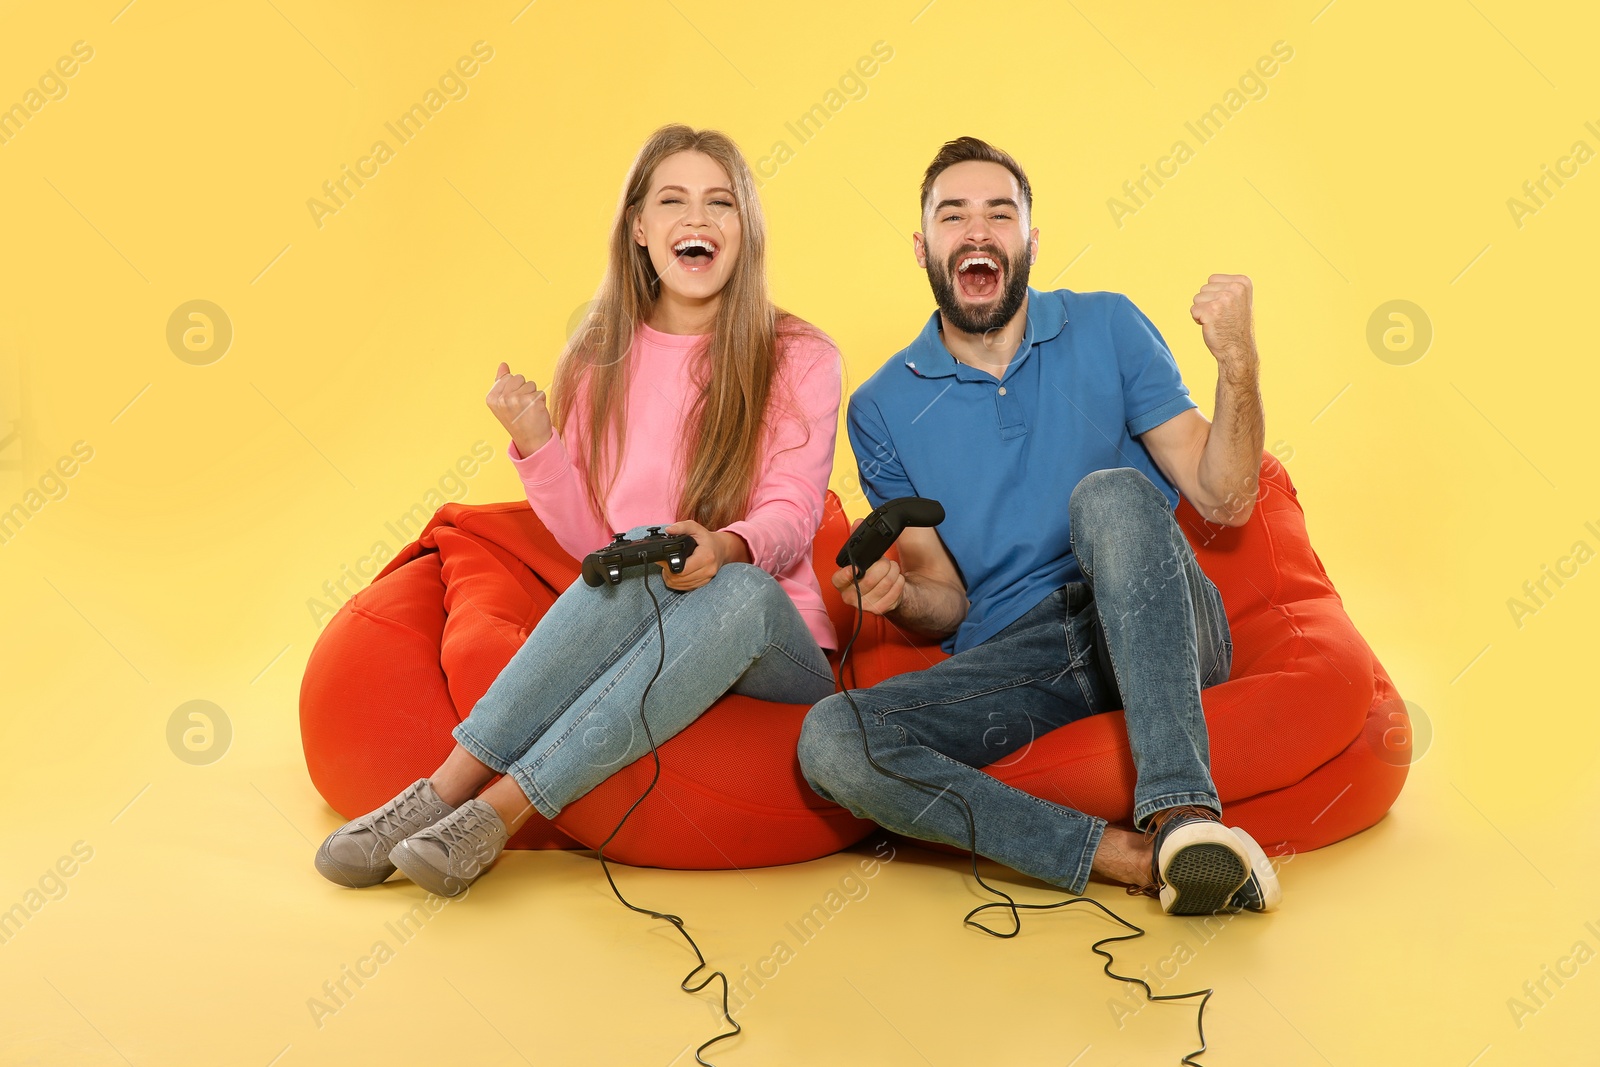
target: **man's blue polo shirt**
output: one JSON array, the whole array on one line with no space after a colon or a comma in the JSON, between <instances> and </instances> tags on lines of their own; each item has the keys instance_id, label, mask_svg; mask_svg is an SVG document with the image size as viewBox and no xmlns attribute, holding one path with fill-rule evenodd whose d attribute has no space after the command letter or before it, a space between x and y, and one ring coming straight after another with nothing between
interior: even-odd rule
<instances>
[{"instance_id":1,"label":"man's blue polo shirt","mask_svg":"<svg viewBox=\"0 0 1600 1067\"><path fill-rule=\"evenodd\" d=\"M894 497L913 495L940 500L948 517L937 530L966 582L970 608L961 626L942 643L946 652L962 652L998 633L1067 582L1085 580L1070 546L1068 508L1071 491L1085 475L1104 468L1131 467L1140 471L1177 506L1180 495L1136 437L1196 405L1159 330L1125 295L1109 292L1038 291L1029 286L1026 331L1017 352L1000 379L956 361L943 343L936 310L916 340L885 363L849 400L847 426L864 492L875 507Z\"/></svg>"}]
</instances>

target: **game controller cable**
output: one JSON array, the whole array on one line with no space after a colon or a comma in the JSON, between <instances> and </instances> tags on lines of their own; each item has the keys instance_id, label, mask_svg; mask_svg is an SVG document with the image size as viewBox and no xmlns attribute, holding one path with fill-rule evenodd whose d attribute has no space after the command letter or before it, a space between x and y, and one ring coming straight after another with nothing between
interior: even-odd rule
<instances>
[{"instance_id":1,"label":"game controller cable","mask_svg":"<svg viewBox=\"0 0 1600 1067\"><path fill-rule=\"evenodd\" d=\"M966 817L972 873L977 884L1001 899L980 905L967 913L962 922L997 938L1008 939L1021 933L1020 910L1048 911L1081 903L1091 904L1132 933L1108 936L1095 942L1090 949L1106 960L1102 971L1111 978L1140 986L1150 1001L1184 1000L1201 997L1196 1018L1200 1047L1181 1058L1183 1067L1204 1067L1194 1059L1208 1049L1203 1027L1204 1010L1215 989L1209 988L1185 993L1157 994L1144 979L1113 972L1114 956L1101 946L1145 936L1146 930L1129 922L1092 897L1078 895L1050 904L1017 902L1011 895L989 884L979 873L975 821L969 802L958 791L903 775L878 763L871 752L862 715L844 682L844 668L861 631L864 614L861 608L859 580L866 568L857 565L848 545L841 552L841 565L850 565L857 606L855 627L838 660L837 684L855 714L868 763L881 773L937 795L948 793L960 801ZM646 698L665 665L665 636L659 601L646 578L645 586L655 609L658 639L658 663L640 698L639 715L655 766L651 780L596 851L607 881L619 902L632 911L672 923L696 955L697 963L680 981L680 989L689 994L699 993L720 977L722 983L721 1006L723 1018L732 1029L723 1030L695 1048L695 1062L703 1067L714 1067L701 1054L712 1045L743 1032L729 1009L729 980L724 970L714 970L693 986L689 983L709 965L680 916L634 905L621 892L606 860L605 851L637 808L645 801L660 779L662 761L645 713ZM1014 926L1008 933L996 930L973 918L995 907L1009 910ZM644 553L640 552L637 561L649 565Z\"/></svg>"},{"instance_id":2,"label":"game controller cable","mask_svg":"<svg viewBox=\"0 0 1600 1067\"><path fill-rule=\"evenodd\" d=\"M1157 994L1142 978L1116 973L1111 968L1115 958L1101 946L1136 939L1147 934L1144 929L1126 920L1092 897L1077 895L1052 903L1019 903L1006 892L989 884L979 872L975 822L970 804L960 792L947 786L941 787L897 772L878 763L871 752L861 712L843 681L843 668L861 631L863 616L859 580L866 568L852 558L840 562L851 567L853 589L856 596L856 626L839 659L838 686L855 714L868 763L880 773L939 796L948 793L960 802L966 818L973 878L984 889L1002 899L979 905L965 915L962 922L997 938L1007 939L1017 936L1021 930L1020 910L1048 911L1083 903L1092 905L1132 932L1103 938L1093 944L1091 950L1105 959L1103 972L1111 978L1140 986L1150 1001L1182 1000L1201 997L1197 1014L1197 1025L1200 1047L1184 1056L1180 1062L1184 1067L1205 1067L1194 1060L1208 1049L1203 1028L1204 1009L1215 989L1209 988L1185 993ZM978 914L997 908L1009 910L1014 926L1009 932L998 931L974 919ZM841 557L850 549L848 543Z\"/></svg>"},{"instance_id":3,"label":"game controller cable","mask_svg":"<svg viewBox=\"0 0 1600 1067\"><path fill-rule=\"evenodd\" d=\"M606 878L618 901L632 911L671 923L687 942L697 958L697 964L680 980L680 988L686 993L695 994L705 989L719 977L722 982L722 1015L732 1029L720 1032L695 1048L695 1061L703 1067L715 1067L701 1056L707 1047L742 1032L742 1027L732 1018L728 1003L729 981L725 971L714 970L697 984L691 985L691 980L709 966L702 951L687 930L683 919L677 915L635 905L622 894L606 860L605 851L630 817L656 786L661 774L661 762L659 752L645 714L645 704L649 691L664 669L665 659L664 627L659 600L650 585L646 572L645 587L655 609L658 640L658 663L640 698L639 716L654 764L653 776L645 789L630 806L596 852ZM644 551L638 552L638 562L650 565ZM682 571L681 562L676 569Z\"/></svg>"}]
</instances>

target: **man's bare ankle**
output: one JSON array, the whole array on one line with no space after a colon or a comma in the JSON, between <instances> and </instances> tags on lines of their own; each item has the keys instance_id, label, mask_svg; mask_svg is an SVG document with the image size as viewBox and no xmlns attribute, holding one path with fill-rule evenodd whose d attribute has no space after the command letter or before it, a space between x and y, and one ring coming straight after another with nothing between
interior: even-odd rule
<instances>
[{"instance_id":1,"label":"man's bare ankle","mask_svg":"<svg viewBox=\"0 0 1600 1067\"><path fill-rule=\"evenodd\" d=\"M1148 881L1152 854L1151 846L1146 835L1108 826L1103 833L1092 864L1093 871L1105 879L1126 885L1143 885Z\"/></svg>"}]
</instances>

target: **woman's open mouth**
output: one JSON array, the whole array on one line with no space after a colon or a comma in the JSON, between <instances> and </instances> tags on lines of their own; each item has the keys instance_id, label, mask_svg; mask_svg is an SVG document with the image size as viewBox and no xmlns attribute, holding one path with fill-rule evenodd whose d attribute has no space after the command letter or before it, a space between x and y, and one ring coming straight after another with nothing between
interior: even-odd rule
<instances>
[{"instance_id":1,"label":"woman's open mouth","mask_svg":"<svg viewBox=\"0 0 1600 1067\"><path fill-rule=\"evenodd\" d=\"M972 301L985 301L996 296L1001 290L1002 271L997 261L989 255L978 253L971 253L962 257L957 267L956 276L958 285L963 296Z\"/></svg>"},{"instance_id":2,"label":"woman's open mouth","mask_svg":"<svg viewBox=\"0 0 1600 1067\"><path fill-rule=\"evenodd\" d=\"M696 235L680 239L671 247L680 268L688 272L703 272L708 270L719 253L717 245L708 238Z\"/></svg>"}]
</instances>

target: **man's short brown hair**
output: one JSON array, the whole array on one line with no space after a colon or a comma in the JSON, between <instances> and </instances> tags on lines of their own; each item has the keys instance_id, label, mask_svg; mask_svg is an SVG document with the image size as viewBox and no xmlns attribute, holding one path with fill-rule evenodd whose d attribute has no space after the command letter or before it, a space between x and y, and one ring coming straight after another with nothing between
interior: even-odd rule
<instances>
[{"instance_id":1,"label":"man's short brown hair","mask_svg":"<svg viewBox=\"0 0 1600 1067\"><path fill-rule=\"evenodd\" d=\"M1011 155L976 137L962 136L945 143L928 166L921 187L921 214L926 215L934 182L942 171L954 164L969 161L981 161L997 163L1010 171L1020 186L1026 218L1031 219L1032 200L1031 187L1023 169Z\"/></svg>"}]
</instances>

